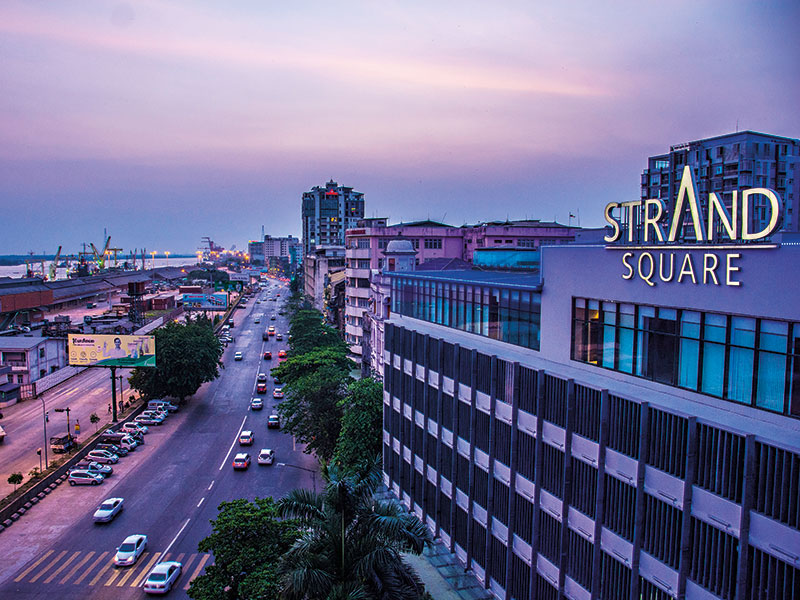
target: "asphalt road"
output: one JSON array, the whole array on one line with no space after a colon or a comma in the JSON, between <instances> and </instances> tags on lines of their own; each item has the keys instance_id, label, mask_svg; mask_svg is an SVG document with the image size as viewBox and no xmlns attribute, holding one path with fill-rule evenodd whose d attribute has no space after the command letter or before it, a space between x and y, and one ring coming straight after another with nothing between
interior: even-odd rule
<instances>
[{"instance_id":1,"label":"asphalt road","mask_svg":"<svg viewBox=\"0 0 800 600\"><path fill-rule=\"evenodd\" d=\"M226 500L270 496L279 497L295 487L313 487L316 461L293 444L292 438L278 430L267 430L266 422L274 402L270 377L263 411L249 411L249 401L255 394L256 375L277 364L277 350L286 347L287 320L280 316L273 322L268 318L282 303L288 290L274 284L261 298L275 296L275 289L281 290L280 302L250 300L248 309L236 311L235 342L227 347L224 357L225 368L217 380L204 386L181 410L159 427L151 427L143 446L120 460L113 475L100 486L60 487L0 536L0 599L82 598L123 599L144 596L140 586L153 564L162 560L181 560L185 571L170 596L185 599L189 581L214 561L212 556L198 553L197 543L211 531L209 521L215 517L219 503ZM122 570L110 565L116 548L126 536L137 533L148 535L148 549L135 566ZM110 524L95 525L90 517L98 504L107 497L124 497L126 509ZM254 461L247 471L233 471L231 464L235 452L249 451ZM262 447L275 449L276 464L260 467L254 459ZM262 331L272 323L284 336L284 342L261 341ZM240 430L254 430L254 446L242 448L237 441ZM274 361L262 360L263 349L272 350ZM233 361L236 350L244 353L244 361ZM261 324L254 324L255 315L261 315Z\"/></svg>"}]
</instances>

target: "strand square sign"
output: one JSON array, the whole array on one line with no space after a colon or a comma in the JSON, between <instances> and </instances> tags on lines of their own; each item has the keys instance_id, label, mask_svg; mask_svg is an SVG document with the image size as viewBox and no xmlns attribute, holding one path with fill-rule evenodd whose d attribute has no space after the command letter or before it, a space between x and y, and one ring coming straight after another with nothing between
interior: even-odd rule
<instances>
[{"instance_id":1,"label":"strand square sign","mask_svg":"<svg viewBox=\"0 0 800 600\"><path fill-rule=\"evenodd\" d=\"M69 365L74 366L140 367L156 367L155 337L147 335L111 335L105 334L99 335L69 334L67 347L68 353Z\"/></svg>"}]
</instances>

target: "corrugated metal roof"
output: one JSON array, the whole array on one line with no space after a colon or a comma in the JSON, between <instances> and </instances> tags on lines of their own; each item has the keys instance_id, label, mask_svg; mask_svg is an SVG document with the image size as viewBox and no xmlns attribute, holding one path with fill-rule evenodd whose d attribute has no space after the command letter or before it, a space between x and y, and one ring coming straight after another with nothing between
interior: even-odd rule
<instances>
[{"instance_id":1,"label":"corrugated metal roof","mask_svg":"<svg viewBox=\"0 0 800 600\"><path fill-rule=\"evenodd\" d=\"M384 274L393 277L408 277L412 278L475 284L496 285L503 287L527 289L539 289L541 285L541 278L539 272L480 271L476 270L452 270L450 271L430 271L388 272Z\"/></svg>"},{"instance_id":2,"label":"corrugated metal roof","mask_svg":"<svg viewBox=\"0 0 800 600\"><path fill-rule=\"evenodd\" d=\"M35 347L40 344L47 341L50 338L36 337L29 337L19 336L15 337L3 336L0 339L0 350L5 350L9 351L14 350L26 350Z\"/></svg>"}]
</instances>

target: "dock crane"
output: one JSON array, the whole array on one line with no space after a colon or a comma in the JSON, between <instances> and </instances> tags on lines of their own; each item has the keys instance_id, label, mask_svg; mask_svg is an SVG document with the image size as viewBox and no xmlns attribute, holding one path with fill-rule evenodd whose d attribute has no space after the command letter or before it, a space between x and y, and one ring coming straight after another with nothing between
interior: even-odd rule
<instances>
[{"instance_id":1,"label":"dock crane","mask_svg":"<svg viewBox=\"0 0 800 600\"><path fill-rule=\"evenodd\" d=\"M105 243L102 251L98 251L97 247L93 243L89 243L92 250L93 259L97 264L100 269L102 269L105 267L105 263L106 253L108 252L110 243L110 236L106 236Z\"/></svg>"},{"instance_id":2,"label":"dock crane","mask_svg":"<svg viewBox=\"0 0 800 600\"><path fill-rule=\"evenodd\" d=\"M56 278L57 267L60 259L62 250L62 246L60 245L54 258L50 265L49 270L49 276L50 280L55 280Z\"/></svg>"}]
</instances>

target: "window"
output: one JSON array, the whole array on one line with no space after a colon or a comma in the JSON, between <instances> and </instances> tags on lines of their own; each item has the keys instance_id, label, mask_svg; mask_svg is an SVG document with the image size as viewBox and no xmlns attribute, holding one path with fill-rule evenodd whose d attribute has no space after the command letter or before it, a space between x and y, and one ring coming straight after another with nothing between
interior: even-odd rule
<instances>
[{"instance_id":1,"label":"window","mask_svg":"<svg viewBox=\"0 0 800 600\"><path fill-rule=\"evenodd\" d=\"M442 239L436 239L424 239L424 245L425 249L442 249Z\"/></svg>"},{"instance_id":2,"label":"window","mask_svg":"<svg viewBox=\"0 0 800 600\"><path fill-rule=\"evenodd\" d=\"M357 242L357 248L360 249L369 249L370 247L370 240L368 239L358 239Z\"/></svg>"},{"instance_id":3,"label":"window","mask_svg":"<svg viewBox=\"0 0 800 600\"><path fill-rule=\"evenodd\" d=\"M44 359L45 357L45 348L41 347L43 348L39 348L39 358Z\"/></svg>"}]
</instances>

